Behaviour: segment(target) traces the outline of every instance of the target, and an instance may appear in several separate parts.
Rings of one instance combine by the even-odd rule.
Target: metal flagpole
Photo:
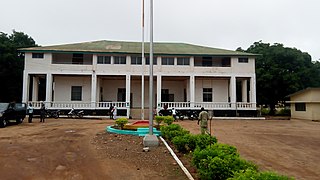
[[[141,90],[141,119],[144,120],[144,71],[145,63],[144,50],[145,52],[144,47],[144,0],[142,0],[142,78],[141,83],[142,81]]]
[[[153,0],[150,0],[150,51],[149,62],[150,66],[149,85],[149,134],[152,135],[153,135]]]

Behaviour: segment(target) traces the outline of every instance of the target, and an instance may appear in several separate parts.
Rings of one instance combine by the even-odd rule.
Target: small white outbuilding
[[[297,119],[314,120],[319,121],[320,119],[320,88],[309,88],[302,90],[292,94],[287,97],[290,97],[290,101],[286,101],[291,104],[291,118],[293,119]]]

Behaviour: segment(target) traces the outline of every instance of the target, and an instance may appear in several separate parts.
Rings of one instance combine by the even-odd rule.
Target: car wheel
[[[8,122],[4,119],[2,119],[1,122],[0,127],[2,128],[6,127],[7,123]]]

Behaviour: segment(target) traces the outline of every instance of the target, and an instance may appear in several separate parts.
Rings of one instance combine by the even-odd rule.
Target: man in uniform
[[[199,113],[198,124],[197,122],[198,126],[200,121],[200,126],[201,134],[203,134],[208,133],[209,135],[208,129],[208,125],[209,115],[207,111],[206,112],[202,106],[200,114]]]

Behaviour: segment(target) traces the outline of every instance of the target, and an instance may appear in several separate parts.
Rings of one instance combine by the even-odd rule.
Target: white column
[[[52,102],[52,75],[51,73],[47,73],[46,76],[46,103],[48,104]],[[51,107],[50,105],[49,107]]]
[[[190,107],[194,107],[195,97],[195,77],[196,76],[192,75],[190,77],[190,81],[189,85],[190,83],[190,89],[189,87],[190,91]]]
[[[93,55],[92,58],[92,70],[95,71],[96,71],[97,65],[97,55]]]
[[[247,87],[247,80],[245,79],[246,80],[242,80],[242,102],[248,102],[247,93],[248,95],[247,90],[248,92]]]
[[[91,108],[95,108],[95,104],[97,99],[97,76],[95,71],[93,71],[91,81],[92,79],[91,84]]]
[[[127,105],[127,117],[128,119],[130,115],[130,101],[131,85],[131,75],[126,75],[126,102],[129,102]]]
[[[29,94],[29,90],[30,80],[29,74],[24,70],[23,75],[23,86],[22,97],[22,101],[23,103],[27,103]]]
[[[35,77],[34,75],[33,80],[33,84],[32,88],[33,86],[32,95],[32,101],[38,101],[38,97],[39,83],[39,77]]]
[[[235,102],[236,104],[236,78],[233,74],[230,79],[230,97],[231,107],[235,108],[236,106]]]
[[[194,57],[192,57],[188,60],[190,60],[190,67],[194,67]]]
[[[256,79],[255,75],[253,75],[250,80],[250,102],[253,103],[254,103],[254,110],[256,107]]]
[[[161,97],[162,82],[162,77],[161,75],[157,75],[157,112],[160,110],[161,106],[160,107]]]

